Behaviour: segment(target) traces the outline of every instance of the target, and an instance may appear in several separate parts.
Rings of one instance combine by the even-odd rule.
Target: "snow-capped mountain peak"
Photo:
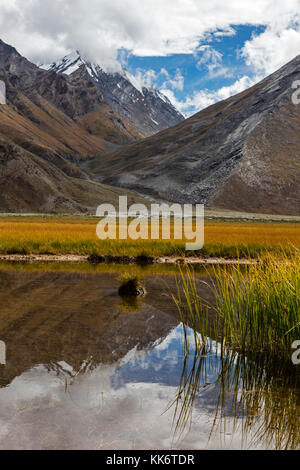
[[[168,98],[155,88],[147,86],[120,65],[118,70],[113,72],[105,70],[102,66],[87,59],[86,59],[78,50],[66,56],[62,60],[41,67],[47,70],[53,70],[60,73],[71,75],[84,66],[86,71],[100,90],[103,95],[105,100],[111,107],[116,112],[136,130],[145,136],[149,136],[162,130],[178,123],[184,119],[171,103]]]
[[[54,62],[50,64],[43,64],[39,67],[45,70],[54,70],[59,73],[63,73],[67,75],[69,75],[76,71],[81,65],[84,65],[84,62],[78,50],[66,56],[63,59],[57,62]]]
[[[148,87],[128,71],[120,65],[117,71],[116,69],[114,72],[105,70],[106,69],[96,63],[92,63],[86,58],[77,50],[69,54],[64,57],[60,61],[49,64],[43,64],[39,66],[46,70],[53,70],[59,73],[63,73],[67,75],[70,75],[79,69],[83,65],[85,66],[87,71],[91,77],[97,80],[99,72],[102,73],[106,73],[110,75],[119,75],[130,82],[134,88],[135,88],[142,94],[144,94],[144,89],[149,90],[155,88]]]

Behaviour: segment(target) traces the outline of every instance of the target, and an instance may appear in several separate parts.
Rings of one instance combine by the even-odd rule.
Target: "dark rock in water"
[[[92,254],[88,257],[88,261],[93,264],[98,264],[105,263],[106,261],[105,257],[96,254]]]
[[[119,295],[122,297],[136,297],[145,296],[147,292],[146,291],[145,287],[139,282],[135,279],[131,279],[123,283],[119,289]]]
[[[142,265],[153,264],[155,260],[154,259],[153,257],[150,257],[146,255],[141,255],[135,258],[137,259],[135,260],[138,265]]]

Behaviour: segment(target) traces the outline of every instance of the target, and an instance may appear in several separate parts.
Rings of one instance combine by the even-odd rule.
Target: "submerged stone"
[[[133,297],[145,296],[147,292],[146,293],[146,288],[138,281],[135,279],[130,279],[122,284],[119,289],[119,295],[122,297],[130,296]]]

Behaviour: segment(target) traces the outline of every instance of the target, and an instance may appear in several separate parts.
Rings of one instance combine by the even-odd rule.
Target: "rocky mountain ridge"
[[[100,181],[128,188],[181,203],[202,203],[209,207],[249,212],[294,215],[300,215],[300,106],[293,103],[292,96],[295,91],[291,86],[300,76],[300,55],[266,79],[245,91],[205,109],[183,122],[154,136],[105,156],[94,170]]]
[[[184,120],[184,118],[175,108],[171,103],[168,98],[153,87],[148,87],[141,85],[137,79],[121,66],[119,71],[113,72],[106,71],[98,64],[92,63],[84,58],[78,50],[60,60],[49,65],[42,65],[47,70],[52,70],[58,73],[72,76],[82,69],[86,71],[104,97],[104,99],[115,112],[141,134],[145,136],[149,136],[174,125]]]

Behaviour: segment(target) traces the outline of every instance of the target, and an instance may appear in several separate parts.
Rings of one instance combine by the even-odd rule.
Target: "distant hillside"
[[[0,105],[0,212],[56,212],[60,213],[95,212],[97,206],[104,201],[117,201],[118,191],[101,185],[88,182],[89,178],[83,168],[87,162],[99,159],[111,148],[115,148],[134,140],[138,140],[142,137],[118,116],[104,100],[103,96],[85,71],[81,69],[71,77],[40,69],[23,57],[13,48],[0,40],[0,79],[6,83],[7,105]],[[139,197],[135,193],[133,200]]]
[[[203,203],[207,206],[248,212],[295,215],[300,215],[300,105],[293,105],[291,98],[293,81],[300,78],[300,55],[294,60],[255,86],[235,96],[211,106],[183,122],[143,141],[130,145],[104,157],[94,169],[95,175],[102,181],[182,203]]]
[[[106,151],[105,145],[99,141],[98,137],[116,144],[125,144],[142,137],[119,117],[104,100],[103,96],[86,73],[79,73],[71,78],[40,69],[23,57],[13,48],[0,41],[0,79],[5,82],[7,91],[7,106],[0,106],[0,131],[8,136],[18,144],[42,156],[48,153],[75,161],[79,159],[89,158],[102,154]],[[88,126],[89,121],[93,123],[92,128]]]
[[[118,204],[118,196],[125,193],[128,197],[129,203],[138,202],[144,203],[146,201],[134,192],[121,190],[69,176],[55,165],[15,145],[6,138],[0,136],[0,213],[63,213],[67,214],[78,213],[88,213],[95,214],[99,204],[108,203]]]

